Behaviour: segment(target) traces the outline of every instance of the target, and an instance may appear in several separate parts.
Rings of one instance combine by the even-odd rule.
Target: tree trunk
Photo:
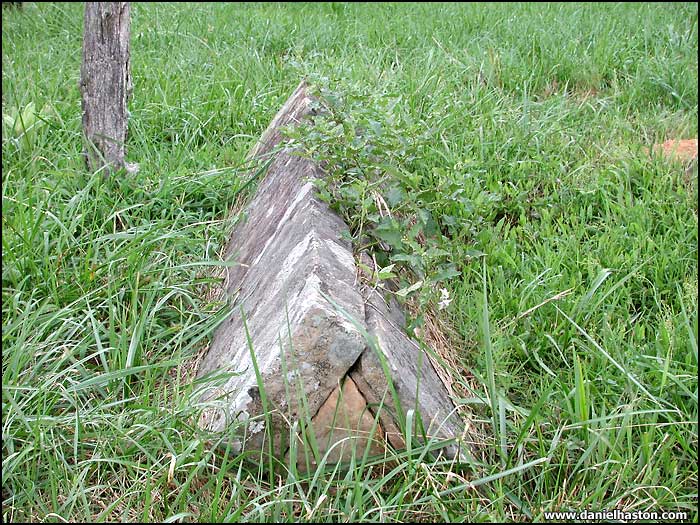
[[[81,71],[82,120],[84,134],[86,141],[86,157],[88,169],[95,171],[106,166],[109,171],[125,168],[125,144],[127,132],[127,100],[131,91],[129,39],[130,41],[130,10],[128,2],[86,2],[84,24],[83,59]]]

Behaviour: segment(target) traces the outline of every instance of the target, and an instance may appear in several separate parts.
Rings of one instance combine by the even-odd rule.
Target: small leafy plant
[[[377,281],[398,278],[399,288],[395,293],[400,298],[416,297],[421,307],[431,303],[443,308],[449,306],[449,294],[443,286],[446,281],[461,274],[460,261],[454,259],[449,240],[462,228],[459,218],[446,213],[445,200],[470,205],[463,196],[464,190],[456,181],[441,189],[424,173],[431,167],[421,164],[427,150],[436,141],[435,131],[426,120],[416,120],[402,109],[402,96],[370,91],[357,86],[341,86],[331,90],[326,79],[320,78],[311,89],[317,100],[317,113],[310,121],[286,130],[287,135],[301,148],[301,154],[320,162],[328,176],[315,181],[321,199],[327,202],[347,222],[356,253],[367,252],[373,261],[374,269],[360,261],[360,267]],[[469,255],[473,257],[484,254],[473,250]]]

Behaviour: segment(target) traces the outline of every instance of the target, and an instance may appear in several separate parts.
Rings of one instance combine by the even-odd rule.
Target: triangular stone
[[[238,443],[243,449],[261,449],[268,436],[273,436],[275,453],[280,457],[288,456],[291,428],[307,414],[312,415],[312,426],[323,455],[329,449],[329,462],[345,461],[351,448],[365,450],[377,410],[381,422],[371,452],[381,453],[383,432],[395,449],[404,446],[399,423],[411,409],[421,412],[428,436],[444,438],[460,437],[465,428],[446,389],[425,353],[405,335],[403,315],[396,304],[388,304],[375,292],[367,294],[355,278],[357,269],[343,220],[317,197],[312,180],[325,175],[313,161],[294,154],[285,143],[280,127],[302,121],[314,112],[316,105],[302,82],[274,119],[251,154],[270,163],[256,193],[230,237],[225,257],[239,264],[227,267],[227,295],[235,300],[233,314],[216,329],[209,350],[200,363],[197,376],[201,381],[208,374],[229,373],[221,383],[206,380],[207,388],[201,398],[212,405],[203,414],[199,425],[211,431],[225,432],[232,424],[245,423],[245,442]],[[394,385],[398,398],[386,394],[389,381]],[[389,365],[387,378],[377,351]],[[445,449],[450,457],[458,454],[457,446]],[[272,429],[266,429],[263,421],[273,424]]]

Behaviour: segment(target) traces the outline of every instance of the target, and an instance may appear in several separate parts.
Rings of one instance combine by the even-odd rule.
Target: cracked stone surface
[[[400,307],[394,298],[387,302],[378,291],[366,290],[366,321],[369,334],[376,340],[377,348],[368,347],[350,374],[370,405],[377,407],[381,404],[380,419],[394,448],[402,448],[401,434],[395,422],[399,420],[397,412],[399,408],[404,419],[409,409],[420,412],[427,437],[446,439],[463,436],[465,424],[455,410],[454,405],[445,387],[424,350],[405,334],[406,321]],[[444,450],[449,458],[459,454],[459,447],[451,445]],[[395,401],[388,379],[392,382],[397,399]],[[387,376],[379,352],[385,361]]]

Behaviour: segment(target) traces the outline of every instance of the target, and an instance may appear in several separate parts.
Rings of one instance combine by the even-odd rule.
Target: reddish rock
[[[351,461],[353,453],[358,460],[362,457],[369,446],[371,455],[381,455],[385,449],[384,432],[367,405],[367,401],[358,389],[354,381],[349,377],[345,377],[342,387],[338,386],[324,403],[312,420],[314,436],[321,458],[325,458],[328,464]],[[306,470],[304,445],[300,443],[297,452],[297,464],[301,470]],[[314,458],[308,458],[312,466],[318,464]]]

